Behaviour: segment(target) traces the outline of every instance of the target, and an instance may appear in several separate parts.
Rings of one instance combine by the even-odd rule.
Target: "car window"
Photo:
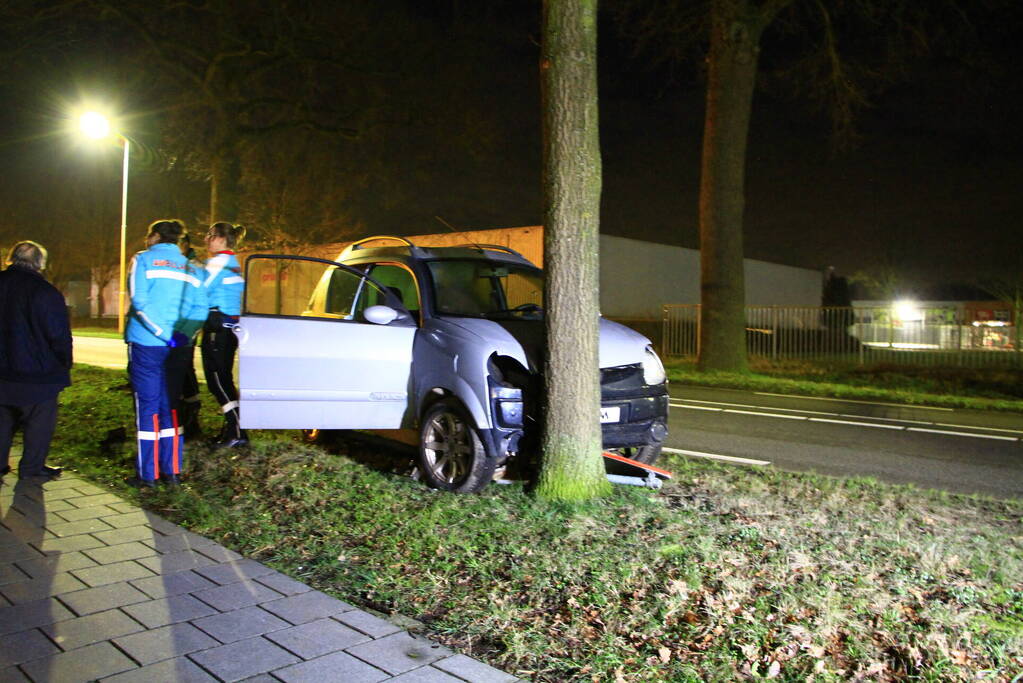
[[[362,278],[355,277],[348,271],[331,266],[324,306],[325,314],[335,315],[347,319],[352,319],[355,308],[355,303],[366,281]]]
[[[358,301],[369,298],[383,302],[384,293],[361,272],[324,260],[302,257],[252,256],[247,259],[244,310],[245,314],[336,318],[340,317],[351,319]],[[328,288],[322,310],[315,302],[314,292],[318,284],[325,279],[325,274],[329,274]]]
[[[481,260],[438,260],[428,262],[433,281],[436,311],[442,314],[460,315],[477,317],[538,316],[543,300],[543,280],[541,270]]]
[[[414,276],[407,268],[394,264],[375,264],[369,271],[370,276],[397,297],[400,303],[415,316],[420,308],[418,288]],[[356,309],[357,318],[369,306],[380,304],[387,304],[384,294],[372,289],[366,291],[364,295],[360,297]]]

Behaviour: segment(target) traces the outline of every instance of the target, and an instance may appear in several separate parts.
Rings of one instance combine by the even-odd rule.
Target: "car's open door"
[[[246,260],[246,290],[242,314],[235,332],[239,341],[240,420],[244,428],[393,429],[402,427],[408,404],[413,339],[418,327],[392,294],[355,269],[326,260],[298,256],[254,255]],[[393,311],[380,306],[365,312],[359,300],[370,294],[374,301],[387,301]],[[364,319],[368,316],[379,321],[375,323]],[[397,318],[387,321],[396,312]]]

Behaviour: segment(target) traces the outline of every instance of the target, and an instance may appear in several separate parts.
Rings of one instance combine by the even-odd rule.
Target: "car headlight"
[[[660,384],[666,381],[666,374],[662,363],[657,355],[649,345],[645,350],[644,358],[642,364],[644,378],[644,382],[648,385]]]

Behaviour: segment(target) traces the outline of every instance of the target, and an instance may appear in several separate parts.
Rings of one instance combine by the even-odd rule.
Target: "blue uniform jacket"
[[[244,290],[244,280],[239,263],[234,253],[230,251],[222,251],[209,259],[206,264],[206,275],[204,284],[210,308],[217,308],[226,315],[237,316],[241,313],[242,298]]]
[[[175,331],[180,332],[191,338],[201,326],[207,314],[208,305],[201,279],[203,273],[192,266],[175,243],[158,243],[133,257],[128,278],[131,306],[125,337],[126,342],[147,346],[165,346]]]

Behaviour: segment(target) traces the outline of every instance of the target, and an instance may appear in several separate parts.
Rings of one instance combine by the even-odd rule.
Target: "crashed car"
[[[325,430],[342,429],[377,430],[410,429],[418,431],[418,471],[433,488],[473,493],[510,468],[527,465],[535,455],[542,402],[543,272],[518,253],[505,247],[473,244],[453,247],[422,247],[397,237],[373,237],[353,243],[335,261],[303,256],[260,254],[246,259],[246,294],[238,327],[241,416],[244,428]],[[602,398],[600,413],[604,448],[649,465],[657,459],[667,432],[668,398],[665,371],[649,340],[625,326],[601,318],[599,354]]]

